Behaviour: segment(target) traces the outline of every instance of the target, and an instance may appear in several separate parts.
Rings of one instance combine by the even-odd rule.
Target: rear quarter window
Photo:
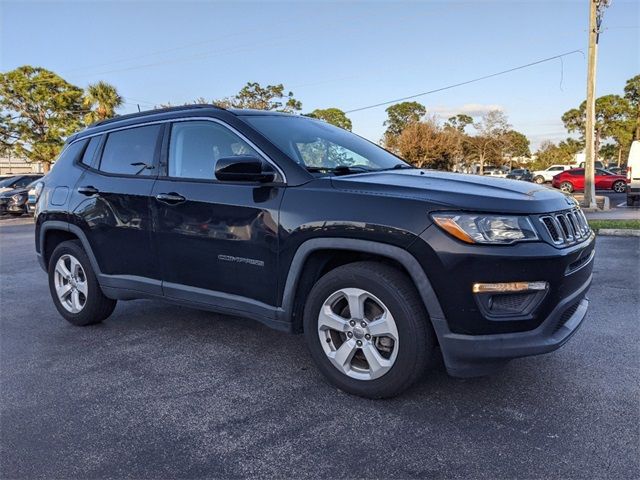
[[[54,167],[60,164],[63,165],[72,163],[78,160],[88,142],[88,139],[82,139],[71,144],[65,147],[57,161],[55,162]]]
[[[99,146],[102,139],[101,135],[91,138],[83,154],[81,159],[81,163],[88,166],[92,166],[94,161],[96,152]]]

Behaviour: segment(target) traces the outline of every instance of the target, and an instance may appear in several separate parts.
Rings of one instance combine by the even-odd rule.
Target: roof
[[[282,116],[297,117],[301,115],[298,115],[289,113],[270,110],[245,109],[244,109],[227,109],[227,111],[239,116]]]
[[[186,111],[197,109],[211,109],[224,110],[223,108],[210,104],[195,104],[191,105],[187,105],[148,110],[129,114],[121,115],[93,123],[86,128],[93,128],[106,125],[113,123],[131,119],[142,118],[147,116],[173,112]]]

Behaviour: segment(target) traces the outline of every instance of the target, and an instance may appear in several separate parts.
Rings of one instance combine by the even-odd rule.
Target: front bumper
[[[586,315],[589,302],[585,295],[591,283],[592,274],[580,288],[560,302],[540,326],[533,330],[515,333],[480,335],[468,335],[452,333],[444,319],[432,319],[441,348],[446,368],[450,375],[458,377],[471,377],[485,375],[504,365],[509,359],[546,353],[557,349],[564,345],[582,323]]]

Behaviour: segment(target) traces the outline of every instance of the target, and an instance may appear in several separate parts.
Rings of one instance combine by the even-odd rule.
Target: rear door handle
[[[155,197],[158,201],[172,205],[178,204],[183,202],[187,199],[181,195],[176,193],[172,192],[170,193],[161,193],[156,195]]]
[[[82,186],[77,189],[78,193],[89,196],[94,195],[99,193],[98,189],[92,186]]]

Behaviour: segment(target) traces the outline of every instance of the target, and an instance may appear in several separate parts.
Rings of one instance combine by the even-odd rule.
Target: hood
[[[8,198],[14,195],[24,193],[28,193],[29,189],[22,187],[21,188],[13,189],[0,189],[0,198]]]
[[[433,210],[447,209],[491,212],[498,213],[516,213],[531,214],[544,213],[566,209],[576,204],[570,196],[542,185],[501,178],[416,169],[365,173],[331,178],[332,185],[337,189],[382,195],[420,199],[434,204]]]

